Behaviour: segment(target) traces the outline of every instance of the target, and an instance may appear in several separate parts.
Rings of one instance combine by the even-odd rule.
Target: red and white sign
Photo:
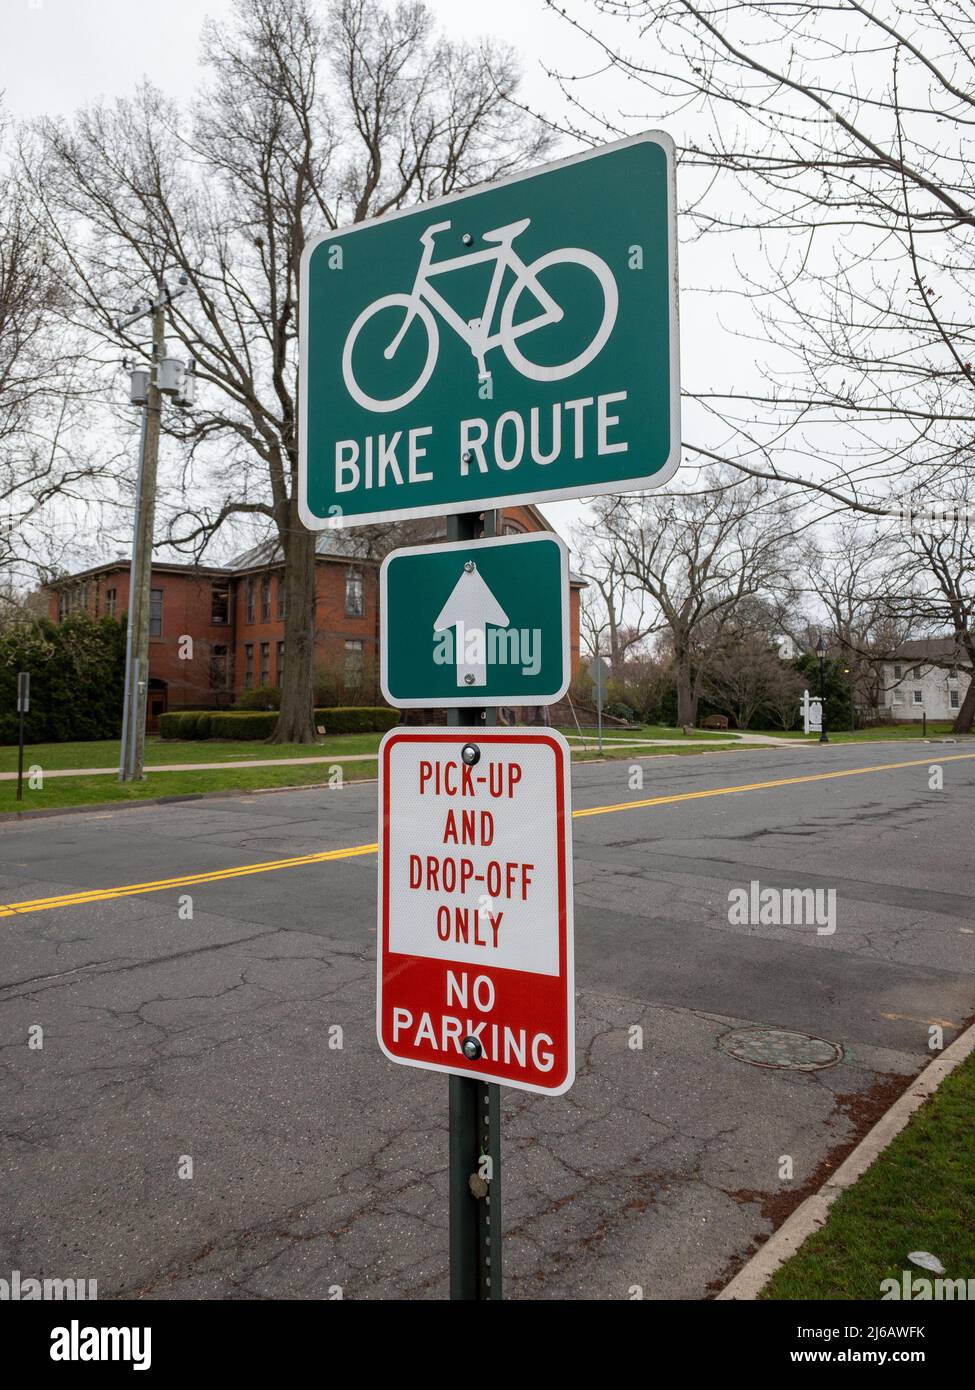
[[[569,746],[552,730],[497,730],[481,728],[394,729],[384,737],[380,751],[380,807],[377,1034],[383,1051],[392,1061],[551,1094],[565,1093],[574,1080],[574,990]],[[461,751],[469,744],[479,751],[477,762],[466,765]]]

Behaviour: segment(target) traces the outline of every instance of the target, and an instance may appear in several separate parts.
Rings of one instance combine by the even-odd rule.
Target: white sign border
[[[535,532],[510,536],[493,537],[430,545],[402,547],[390,552],[383,561],[380,570],[380,686],[383,697],[390,706],[402,709],[456,707],[523,707],[555,705],[564,697],[571,683],[569,552],[565,541],[555,532]],[[550,542],[558,545],[560,556],[562,683],[557,694],[528,698],[454,694],[429,696],[423,699],[394,697],[388,687],[388,568],[393,560],[404,557],[414,557],[487,547],[520,545],[526,543]]]
[[[472,742],[488,733],[497,734],[496,728],[453,726],[444,728],[399,726],[388,731],[381,741],[378,758],[378,780],[380,819],[378,829],[376,1005],[376,1034],[380,1049],[385,1057],[395,1064],[450,1075],[456,1075],[546,1096],[563,1096],[571,1087],[576,1079],[575,1032],[574,910],[573,882],[574,876],[571,789],[571,749],[563,735],[553,728],[503,729],[504,737],[513,741],[542,736],[553,738],[560,749],[563,762],[563,824],[564,828],[566,979],[566,1035],[567,1069],[563,1082],[556,1088],[541,1087],[531,1083],[498,1077],[494,1074],[400,1057],[388,1051],[382,1036],[383,970],[384,943],[383,924],[383,818],[386,791],[384,770],[386,745],[398,736],[426,733],[453,740],[455,735]]]
[[[299,334],[298,509],[302,524],[311,531],[336,530],[391,521],[408,520],[603,495],[656,489],[672,479],[681,462],[679,325],[677,256],[676,151],[672,137],[664,131],[652,130],[458,192],[401,209],[339,229],[324,232],[308,241],[303,249],[300,270]],[[435,209],[505,186],[641,143],[654,143],[664,151],[667,168],[667,188],[670,380],[670,452],[665,463],[654,475],[615,480],[602,484],[548,489],[538,488],[501,497],[474,498],[374,512],[319,517],[307,509],[308,307],[308,283],[310,259],[318,245],[427,209]]]

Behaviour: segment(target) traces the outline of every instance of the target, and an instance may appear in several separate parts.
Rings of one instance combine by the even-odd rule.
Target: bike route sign
[[[656,487],[675,473],[680,451],[674,155],[670,138],[657,131],[318,237],[304,250],[301,284],[299,457],[301,518],[313,530]]]

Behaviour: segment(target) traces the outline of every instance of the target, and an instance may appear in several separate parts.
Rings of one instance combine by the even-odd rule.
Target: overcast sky
[[[178,102],[189,102],[200,81],[199,38],[204,17],[227,18],[232,10],[231,0],[168,0],[163,4],[139,4],[132,0],[0,0],[0,89],[7,112],[16,119],[70,114],[84,104],[127,94],[146,76]],[[426,0],[448,35],[473,39],[485,34],[515,47],[524,75],[522,93],[528,105],[557,119],[564,106],[558,84],[546,75],[545,64],[564,72],[590,72],[598,66],[592,46],[540,0],[492,0],[478,7],[461,0]],[[742,351],[742,342],[728,336],[726,349],[720,341],[724,308],[712,294],[700,294],[702,286],[739,283],[729,239],[720,238],[707,246],[691,241],[681,247],[681,355],[684,384],[702,389],[742,387],[742,373],[753,375],[758,349]],[[633,92],[613,73],[585,87],[586,98],[603,104],[628,134],[653,126],[638,110],[619,118],[620,95]],[[576,502],[546,503],[543,510],[565,536],[583,518],[584,508]],[[564,0],[573,13],[601,23],[590,0]],[[707,422],[708,443],[721,449],[731,432]],[[684,468],[671,486],[695,486],[695,470]],[[727,305],[734,327],[742,322],[740,300]],[[618,22],[602,21],[614,42],[621,38]],[[689,130],[668,126],[678,145],[685,142]],[[570,153],[580,145],[566,139],[557,153]],[[679,180],[685,196],[691,187],[688,171]],[[693,438],[702,433],[689,418]],[[120,398],[125,384],[120,375]]]

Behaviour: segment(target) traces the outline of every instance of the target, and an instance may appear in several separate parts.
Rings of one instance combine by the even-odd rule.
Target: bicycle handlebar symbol
[[[343,380],[350,395],[361,407],[374,412],[389,412],[406,406],[423,391],[435,369],[439,351],[439,331],[433,309],[468,346],[477,363],[479,377],[486,377],[485,355],[500,346],[510,365],[523,376],[535,381],[557,381],[572,376],[593,361],[608,341],[618,313],[618,289],[610,267],[595,254],[580,248],[562,248],[546,253],[527,265],[513,248],[512,242],[531,224],[528,217],[483,234],[483,241],[496,243],[496,247],[432,262],[436,234],[452,227],[449,221],[431,225],[420,235],[423,250],[411,293],[391,293],[372,302],[355,319],[345,341],[342,359]],[[563,321],[565,311],[542,286],[539,277],[549,267],[573,263],[593,273],[604,296],[601,324],[587,346],[570,360],[558,365],[541,365],[528,359],[518,346],[518,340],[546,326]],[[427,352],[422,370],[413,385],[394,398],[384,399],[363,392],[354,375],[352,361],[356,341],[369,320],[392,311],[401,317],[382,356],[391,362],[414,320],[420,320],[427,334]],[[465,322],[430,282],[434,276],[492,261],[496,264],[480,318]],[[515,312],[521,295],[527,289],[541,306],[541,312],[516,325]],[[516,276],[501,306],[498,332],[491,332],[504,272],[509,267]]]

